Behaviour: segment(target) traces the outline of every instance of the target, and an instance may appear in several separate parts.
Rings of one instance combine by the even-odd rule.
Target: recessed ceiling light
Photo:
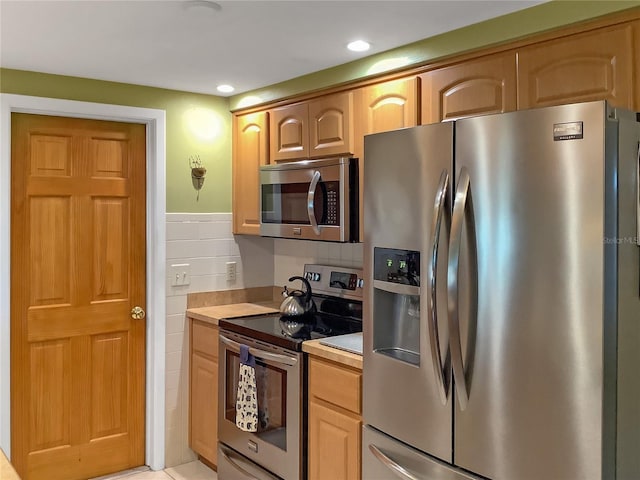
[[[359,52],[366,51],[370,48],[370,44],[368,42],[361,40],[357,40],[348,44],[347,47],[349,50]]]
[[[230,85],[225,84],[217,86],[217,90],[220,92],[225,93],[229,93],[234,91],[234,87],[233,87]]]

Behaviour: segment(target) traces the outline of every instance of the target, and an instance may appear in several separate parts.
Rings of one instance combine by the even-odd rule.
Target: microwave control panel
[[[339,182],[335,181],[323,182],[322,185],[326,198],[326,213],[323,219],[324,220],[323,224],[334,226],[340,224],[339,207]]]

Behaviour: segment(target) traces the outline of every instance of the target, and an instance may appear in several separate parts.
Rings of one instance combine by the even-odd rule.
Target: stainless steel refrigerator
[[[364,181],[365,302],[364,306],[363,479],[452,479],[535,480],[640,479],[640,192],[640,118],[636,113],[613,109],[604,102],[592,102],[471,118],[365,136]]]

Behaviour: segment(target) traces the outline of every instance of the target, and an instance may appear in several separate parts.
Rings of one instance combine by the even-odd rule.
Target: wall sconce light
[[[189,156],[189,163],[191,170],[192,183],[197,192],[197,202],[199,199],[199,194],[202,187],[204,183],[205,177],[207,171],[205,167],[203,167],[199,155]]]

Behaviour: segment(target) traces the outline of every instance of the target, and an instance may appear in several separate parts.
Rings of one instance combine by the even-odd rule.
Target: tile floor
[[[195,461],[174,467],[168,468],[163,471],[151,471],[146,467],[142,467],[111,475],[96,478],[92,480],[189,480],[218,480],[217,473],[199,461]]]

